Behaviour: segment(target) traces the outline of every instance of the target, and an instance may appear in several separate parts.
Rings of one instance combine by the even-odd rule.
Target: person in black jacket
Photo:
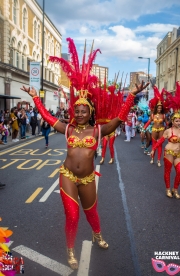
[[[47,148],[48,147],[48,143],[49,137],[48,138],[51,128],[50,124],[49,124],[45,121],[44,120],[42,117],[41,122],[42,134],[45,138],[45,143],[46,141],[45,147]]]
[[[35,108],[32,110],[30,110],[31,116],[31,120],[30,124],[32,128],[32,135],[36,135],[35,134],[37,123],[37,113],[35,109]]]

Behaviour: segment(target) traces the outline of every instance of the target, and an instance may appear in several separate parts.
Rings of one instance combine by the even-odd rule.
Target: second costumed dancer
[[[45,121],[55,128],[59,132],[65,135],[67,142],[67,156],[63,164],[60,168],[60,192],[66,216],[65,230],[67,247],[68,263],[72,269],[78,269],[78,261],[75,255],[74,247],[79,218],[79,198],[82,205],[84,212],[93,232],[92,233],[93,241],[96,241],[101,248],[107,249],[108,245],[102,236],[101,231],[100,222],[97,210],[97,200],[95,180],[95,174],[93,161],[98,144],[101,138],[113,132],[119,125],[123,121],[125,121],[131,107],[134,103],[134,99],[135,95],[147,87],[148,84],[144,85],[143,82],[132,91],[127,98],[125,103],[119,111],[118,116],[103,126],[97,125],[95,123],[96,114],[101,111],[101,100],[97,92],[102,88],[97,88],[98,82],[97,77],[90,74],[94,60],[98,51],[91,51],[87,62],[85,62],[86,50],[84,52],[82,66],[80,66],[77,52],[73,40],[68,37],[69,47],[69,52],[71,55],[71,64],[62,58],[54,57],[50,57],[50,61],[59,63],[69,78],[71,83],[70,94],[70,107],[69,111],[71,124],[66,125],[50,114],[43,105],[35,90],[23,86],[22,90],[28,93],[33,99],[35,104]]]
[[[168,123],[165,114],[169,109],[168,108],[169,103],[170,99],[170,93],[163,89],[161,93],[160,93],[158,89],[155,85],[154,88],[154,98],[149,101],[149,106],[152,113],[149,121],[145,124],[144,129],[145,130],[153,121],[152,132],[152,148],[154,148],[154,147],[160,138],[162,137],[165,130],[165,126],[169,124]],[[158,167],[161,167],[161,163],[160,163],[162,151],[162,146],[160,143],[158,147],[156,147],[158,151],[158,158],[157,163]],[[151,155],[151,159],[150,163],[153,164],[154,162],[155,150],[153,155]]]
[[[120,91],[120,89],[115,95],[116,88],[116,84],[114,84],[108,87],[106,92],[106,86],[104,83],[104,87],[100,89],[99,93],[101,100],[101,106],[97,109],[100,111],[96,116],[96,123],[101,124],[105,124],[109,122],[114,118],[118,116],[119,111],[123,103],[123,95]],[[109,147],[111,159],[110,158],[109,164],[115,163],[114,162],[114,144],[116,136],[115,131],[114,131],[108,135],[103,137],[102,140],[102,158],[99,164],[103,164],[105,159],[106,151],[108,143],[109,141]],[[108,107],[107,105],[108,102]]]
[[[168,142],[166,146],[165,145],[164,158],[164,179],[166,187],[166,195],[171,198],[174,196],[176,199],[180,199],[180,195],[178,193],[178,189],[180,182],[180,84],[176,82],[176,88],[175,97],[170,96],[170,99],[169,108],[172,108],[174,112],[171,116],[172,127],[168,128],[163,134],[163,136],[159,140],[153,147],[151,154],[153,156],[156,149],[160,146],[162,147],[162,144],[167,138]],[[173,189],[171,191],[170,178],[171,171],[173,164],[176,172]]]

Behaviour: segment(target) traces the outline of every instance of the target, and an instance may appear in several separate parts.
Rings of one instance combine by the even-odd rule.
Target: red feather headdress
[[[149,107],[151,110],[152,111],[154,110],[155,106],[159,106],[157,105],[163,106],[165,113],[168,112],[169,108],[169,106],[171,99],[171,93],[167,92],[163,87],[161,94],[160,92],[156,86],[154,86],[154,98],[149,101]]]
[[[169,108],[172,108],[174,112],[173,116],[172,117],[172,121],[175,118],[180,118],[180,83],[178,82],[176,82],[176,89],[174,98],[171,94],[171,100],[169,106]]]
[[[70,89],[70,100],[68,101],[69,107],[70,122],[74,117],[74,105],[88,105],[90,109],[90,114],[95,108],[95,116],[96,122],[101,123],[106,123],[117,116],[123,101],[123,94],[119,91],[115,94],[116,88],[115,84],[111,86],[107,87],[105,83],[103,88],[97,76],[90,74],[91,70],[97,54],[98,52],[102,52],[98,49],[93,51],[93,44],[87,61],[86,63],[86,42],[85,44],[83,57],[82,61],[82,65],[80,67],[77,51],[74,42],[71,38],[67,38],[68,44],[68,49],[71,58],[70,62],[65,60],[65,59],[52,56],[49,57],[49,61],[59,63],[62,69],[70,80],[71,84]],[[94,105],[94,108],[87,100],[88,97]],[[103,82],[106,83],[106,80]]]

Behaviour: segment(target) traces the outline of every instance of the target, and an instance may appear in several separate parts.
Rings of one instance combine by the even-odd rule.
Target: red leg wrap
[[[73,248],[74,246],[77,230],[78,226],[79,216],[79,206],[77,202],[75,201],[64,192],[65,191],[61,188],[60,192],[63,204],[66,217],[65,229],[67,246],[69,248]]]
[[[107,145],[108,140],[104,137],[103,136],[102,147],[102,157],[105,158],[106,151]]]
[[[168,189],[170,188],[170,175],[172,167],[172,163],[166,158],[164,158],[164,179],[167,190]]]
[[[158,146],[158,160],[160,161],[161,160],[162,148],[162,144]]]
[[[152,149],[153,149],[157,142],[152,136]],[[156,150],[154,152],[153,158],[154,158]]]
[[[86,215],[87,220],[91,226],[93,230],[95,233],[99,233],[101,231],[100,226],[100,222],[97,210],[97,199],[95,203],[90,209],[85,209],[84,212]]]
[[[174,189],[178,189],[178,188],[180,181],[180,162],[175,166],[176,174],[174,184]]]
[[[114,158],[114,146],[115,136],[112,136],[109,141],[109,146],[111,158]]]

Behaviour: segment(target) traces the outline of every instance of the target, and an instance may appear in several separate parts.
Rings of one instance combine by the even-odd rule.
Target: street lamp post
[[[148,83],[150,79],[149,73],[150,71],[150,58],[140,57],[137,58],[142,59],[148,59]]]
[[[148,83],[150,80],[150,74],[149,76],[150,70],[150,58],[140,57],[137,58],[142,59],[148,59]],[[148,96],[147,94],[147,98],[148,100]],[[148,90],[148,88],[146,89]],[[146,92],[148,93],[148,91]]]

